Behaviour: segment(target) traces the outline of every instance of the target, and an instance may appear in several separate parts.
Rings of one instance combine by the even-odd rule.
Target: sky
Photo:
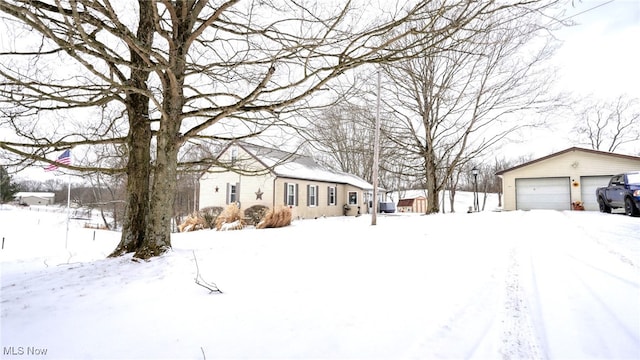
[[[561,68],[560,84],[563,89],[586,96],[592,94],[603,97],[609,97],[624,94],[640,98],[640,41],[640,0],[577,0],[573,6],[568,6],[566,16],[575,22],[575,26],[563,29],[555,35],[565,43],[556,53],[555,61]]]
[[[640,0],[574,0],[574,4],[567,4],[565,17],[573,21],[575,25],[557,30],[554,34],[562,43],[552,60],[552,64],[559,69],[556,91],[570,94],[577,99],[588,98],[610,100],[622,95],[632,98],[640,99],[640,6]],[[557,123],[550,129],[537,129],[523,135],[523,142],[509,145],[504,147],[505,157],[531,156],[535,158],[547,155],[574,146],[570,133],[572,118],[560,117],[551,118]],[[640,141],[618,149],[620,153],[631,154],[640,154]]]

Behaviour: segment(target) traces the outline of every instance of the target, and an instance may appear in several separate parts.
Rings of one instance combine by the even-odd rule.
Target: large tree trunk
[[[127,137],[128,157],[127,167],[126,210],[123,222],[121,241],[110,256],[113,257],[136,251],[141,247],[145,240],[145,235],[149,213],[149,192],[151,165],[150,147],[152,135],[149,118],[149,97],[144,93],[147,89],[146,83],[150,73],[148,65],[140,52],[130,48],[131,61],[134,65],[131,74],[131,88],[124,88],[127,95],[125,99],[129,121],[129,132]],[[153,38],[153,3],[148,1],[139,1],[139,26],[137,32],[137,37],[142,47],[149,49]],[[135,91],[130,89],[141,89],[143,91]]]
[[[165,76],[164,107],[163,116],[166,116],[157,133],[157,145],[156,162],[151,193],[149,218],[147,224],[145,243],[136,251],[136,257],[147,258],[160,255],[171,248],[171,224],[173,212],[173,206],[177,185],[177,171],[178,153],[181,143],[179,131],[181,122],[180,118],[182,109],[183,89],[182,77]]]
[[[147,258],[160,255],[171,248],[171,224],[173,212],[173,207],[177,185],[177,172],[178,152],[182,143],[180,131],[184,101],[184,94],[185,66],[189,45],[187,41],[191,33],[193,19],[189,9],[183,9],[182,6],[189,6],[181,3],[177,7],[176,13],[181,15],[181,24],[177,25],[169,49],[171,62],[169,66],[163,73],[161,78],[163,90],[162,120],[156,136],[157,141],[156,162],[150,199],[150,209],[146,232],[146,237],[143,244],[136,252],[136,257]]]
[[[110,256],[117,256],[136,251],[141,246],[145,239],[146,223],[149,212],[150,149],[151,131],[147,119],[132,120],[130,115],[130,123],[131,129],[128,137],[129,157],[127,168],[127,180],[126,199],[127,207],[123,222],[122,234],[120,243]]]
[[[438,195],[440,188],[438,185],[436,167],[436,162],[434,156],[428,149],[425,158],[425,172],[427,192],[427,205],[426,214],[431,214],[439,212],[439,199]]]
[[[136,257],[147,258],[160,255],[171,248],[171,225],[175,195],[177,187],[177,173],[178,151],[181,145],[181,141],[179,131],[181,123],[180,119],[183,102],[183,76],[165,76],[164,107],[163,116],[167,117],[162,123],[157,133],[157,147],[156,162],[151,193],[149,218],[147,224],[145,241],[136,251]],[[183,69],[179,66],[174,73],[179,73]]]
[[[156,163],[150,201],[150,210],[145,240],[142,246],[137,249],[135,256],[141,258],[148,258],[162,254],[171,248],[171,239],[172,205],[174,201],[176,189],[178,143],[175,139],[176,133],[174,132],[173,136],[169,133],[170,129],[160,127],[158,135],[158,146]]]

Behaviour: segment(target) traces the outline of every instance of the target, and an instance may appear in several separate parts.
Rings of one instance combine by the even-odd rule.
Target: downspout
[[[276,184],[277,176],[274,176],[273,182],[272,193],[272,210],[275,211],[276,201]]]

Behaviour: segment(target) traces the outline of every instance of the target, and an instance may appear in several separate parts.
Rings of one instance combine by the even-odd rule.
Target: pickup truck
[[[597,188],[596,194],[600,212],[611,213],[611,209],[620,208],[624,208],[626,214],[632,216],[640,216],[640,171],[635,172],[630,172],[616,175],[611,178],[608,186]]]

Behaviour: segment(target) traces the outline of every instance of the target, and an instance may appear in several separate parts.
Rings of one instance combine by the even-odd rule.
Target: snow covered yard
[[[119,241],[119,233],[81,228],[72,224],[65,251],[65,222],[61,214],[37,213],[6,207],[0,213],[0,236],[5,238],[5,248],[1,252],[1,338],[3,359],[45,358],[50,359],[120,359],[313,358],[427,358],[554,358],[640,358],[640,218],[590,212],[532,211],[380,216],[377,226],[370,226],[370,216],[299,220],[287,228],[220,232],[210,230],[174,235],[174,251],[148,262],[132,262],[130,257],[104,259]],[[196,272],[194,252],[204,279],[217,284],[224,294],[212,294],[194,283]]]

